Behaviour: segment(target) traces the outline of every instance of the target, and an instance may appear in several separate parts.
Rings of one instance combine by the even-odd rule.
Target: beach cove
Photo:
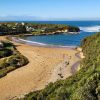
[[[26,93],[27,94],[33,91],[44,89],[50,82],[57,82],[55,81],[65,79],[75,74],[80,68],[80,62],[83,57],[84,59],[84,56],[82,52],[82,49],[78,47],[80,45],[83,38],[84,38],[93,34],[94,34],[99,31],[99,26],[95,26],[99,23],[97,22],[89,22],[87,26],[87,22],[69,22],[69,24],[78,26],[81,30],[80,34],[66,34],[48,35],[36,36],[32,36],[32,39],[31,39],[27,36],[29,39],[24,38],[20,38],[20,36],[17,37],[10,35],[11,37],[11,42],[15,45],[17,50],[23,55],[28,58],[29,62],[30,63],[26,65],[9,73],[4,77],[0,79],[0,88],[1,88],[0,92],[0,96],[2,100],[12,100],[14,99],[24,97]],[[8,38],[8,36],[0,36],[0,40],[7,40]],[[57,22],[51,22],[56,24]],[[65,22],[58,22],[60,23],[64,23]],[[68,24],[68,22],[67,22],[64,24]],[[77,50],[76,47],[77,47],[79,48]],[[50,42],[47,41],[50,40]],[[92,23],[92,27],[91,25]],[[36,42],[35,40],[36,38]]]
[[[7,74],[8,75],[0,79],[0,96],[2,100],[7,100],[16,98],[16,96],[18,97],[22,97],[26,94],[32,91],[43,89],[49,82],[54,82],[60,79],[64,79],[72,75],[76,72],[78,68],[77,68],[75,64],[80,61],[80,57],[76,55],[79,51],[78,51],[74,49],[69,47],[63,48],[59,48],[55,47],[55,48],[39,46],[30,46],[30,45],[13,42],[16,47],[20,53],[27,57],[29,60],[29,64],[25,66],[15,70]],[[6,40],[5,36],[1,36],[0,39],[1,40]],[[77,66],[79,66],[79,62],[78,64]],[[76,68],[73,68],[74,67]]]

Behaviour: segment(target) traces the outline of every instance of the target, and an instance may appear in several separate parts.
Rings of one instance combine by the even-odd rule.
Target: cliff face
[[[81,30],[77,27],[73,26],[68,26],[68,31],[71,32],[79,32]]]

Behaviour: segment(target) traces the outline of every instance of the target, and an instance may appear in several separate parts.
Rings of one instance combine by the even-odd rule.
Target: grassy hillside
[[[94,35],[86,38],[82,41],[82,46],[85,57],[81,62],[81,69],[73,76],[72,76],[65,80],[61,80],[54,83],[50,83],[47,87],[42,90],[34,92],[32,92],[25,96],[24,100],[100,100],[100,33],[98,33]]]
[[[5,41],[1,41],[0,44],[0,78],[4,76],[9,72],[13,70],[23,66],[27,64],[28,63],[28,59],[22,55],[18,52],[13,44],[9,42]]]

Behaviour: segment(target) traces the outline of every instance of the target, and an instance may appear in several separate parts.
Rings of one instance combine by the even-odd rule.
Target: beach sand
[[[16,47],[20,53],[27,57],[29,60],[29,64],[13,71],[9,73],[4,77],[0,79],[0,100],[7,100],[12,99],[12,100],[17,97],[24,97],[22,96],[32,91],[43,89],[49,82],[54,82],[60,79],[64,79],[70,76],[76,72],[78,70],[76,69],[74,70],[75,72],[72,71],[72,68],[74,64],[80,61],[80,58],[75,55],[78,51],[74,50],[75,49],[65,48],[53,48],[45,47],[31,46],[24,44],[17,43],[13,42],[16,46]],[[4,36],[0,36],[0,40],[5,40],[5,38]]]

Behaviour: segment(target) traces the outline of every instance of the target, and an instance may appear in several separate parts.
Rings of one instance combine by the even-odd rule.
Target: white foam
[[[100,32],[100,26],[92,26],[90,27],[80,27],[80,31],[81,30],[85,32]]]
[[[20,38],[12,37],[12,40],[16,42],[23,42],[27,44],[32,45],[42,46],[53,47],[57,47],[66,48],[73,49],[71,48],[76,48],[78,46],[67,46],[57,45],[47,44],[33,41],[25,40]]]
[[[30,40],[18,39],[27,43],[31,43],[41,45],[48,45],[43,43],[38,42],[28,41]]]
[[[67,46],[55,45],[42,43],[38,42],[32,42],[34,41],[25,40],[20,38],[17,40],[20,40],[24,42],[28,43],[32,44],[30,43],[42,46],[47,46],[56,47],[60,47],[65,48],[67,47],[74,48],[78,46]]]

